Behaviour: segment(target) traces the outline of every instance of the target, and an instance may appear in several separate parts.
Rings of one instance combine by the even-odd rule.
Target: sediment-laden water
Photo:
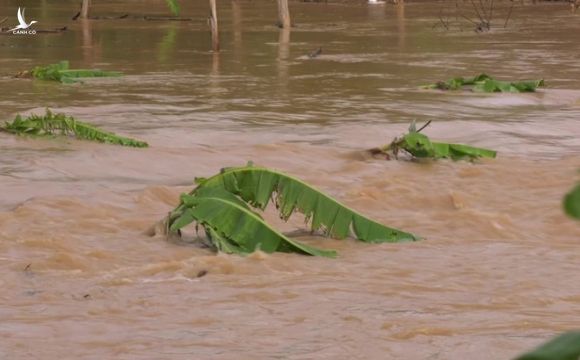
[[[0,358],[17,359],[508,359],[561,331],[580,327],[579,224],[562,214],[561,199],[577,180],[580,145],[580,17],[571,14],[566,4],[518,5],[506,30],[500,26],[486,34],[475,34],[466,22],[463,31],[440,31],[438,4],[413,3],[403,6],[354,4],[290,3],[295,27],[289,32],[275,28],[276,4],[262,1],[218,3],[223,51],[218,55],[210,54],[206,3],[183,4],[183,15],[195,18],[190,22],[157,22],[137,20],[69,21],[76,11],[76,2],[26,4],[27,20],[37,20],[39,28],[70,26],[62,35],[0,36],[0,121],[50,108],[128,136],[149,141],[150,149],[134,149],[68,140],[22,138],[0,134]],[[376,220],[424,236],[424,242],[372,245],[349,240],[339,241],[303,234],[300,240],[340,251],[336,260],[287,254],[239,256],[214,255],[211,251],[146,235],[146,230],[175,206],[180,193],[191,188],[194,177],[212,175],[222,167],[242,165],[249,161],[276,168],[305,180]],[[499,158],[474,163],[441,161],[428,164],[367,158],[360,150],[384,144],[403,133],[411,120],[435,122],[424,131],[434,139],[498,149]],[[472,76],[482,71],[503,79],[545,79],[549,87],[534,94],[498,94],[444,93],[420,90],[419,85],[459,75]],[[77,68],[92,67],[126,72],[125,77],[89,80],[83,85],[64,85],[11,78],[18,71],[65,59]],[[93,14],[163,14],[164,2],[103,1],[94,5]],[[280,224],[272,211],[265,217],[287,232],[303,228],[303,219],[296,214],[288,224]],[[0,5],[0,17],[14,18],[20,3],[9,0]],[[313,60],[305,56],[320,46],[323,54]]]

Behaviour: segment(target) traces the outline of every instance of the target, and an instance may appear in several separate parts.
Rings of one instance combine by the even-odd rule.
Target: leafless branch
[[[512,3],[509,9],[508,16],[507,14],[506,20],[504,24],[504,28],[506,28],[511,16],[513,8],[515,4],[512,0]]]
[[[428,120],[430,121],[427,121],[427,123],[425,123],[422,127],[417,130],[417,133],[421,132],[424,129],[431,124],[432,120]]]

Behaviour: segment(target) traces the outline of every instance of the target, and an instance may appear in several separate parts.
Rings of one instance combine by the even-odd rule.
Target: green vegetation
[[[181,198],[183,209],[180,215],[170,227],[170,231],[176,231],[195,221],[203,226],[208,237],[218,250],[224,252],[242,254],[250,253],[258,249],[268,253],[277,251],[284,252],[293,252],[318,256],[335,257],[337,252],[330,250],[321,250],[293,241],[269,226],[264,220],[243,201],[233,194],[223,189],[211,189],[204,191],[198,191],[195,196],[184,194]]]
[[[431,141],[427,136],[420,133],[423,129],[431,123],[430,121],[417,131],[414,121],[409,128],[409,132],[400,138],[396,138],[389,144],[380,148],[369,149],[369,152],[374,155],[381,154],[390,159],[392,154],[397,159],[399,151],[403,150],[416,158],[426,158],[437,159],[448,158],[454,160],[460,160],[465,159],[472,160],[483,157],[488,158],[496,158],[496,151],[459,144],[436,142]]]
[[[580,357],[580,331],[574,331],[562,334],[534,350],[518,357],[514,360],[578,360]]]
[[[337,254],[333,251],[316,249],[292,240],[268,226],[254,209],[265,210],[272,198],[281,217],[286,222],[295,211],[301,212],[311,224],[311,231],[321,230],[324,235],[339,239],[352,235],[359,240],[372,243],[415,241],[420,239],[414,235],[387,227],[365,217],[298,179],[267,168],[253,167],[251,163],[244,167],[226,168],[219,173],[207,179],[196,179],[198,186],[188,194],[182,194],[181,202],[166,218],[166,230],[168,234],[177,232],[190,223],[195,222],[203,228],[209,240],[216,249],[228,253],[248,254],[258,249],[268,253],[278,251],[332,257]]]
[[[571,331],[558,336],[528,353],[522,355],[513,360],[576,360],[580,359],[580,331]],[[564,209],[567,214],[575,218],[580,220],[580,184],[579,184],[567,194],[564,199]]]
[[[25,72],[19,75],[22,75],[30,76],[36,79],[52,81],[57,81],[63,83],[73,83],[79,81],[84,78],[105,77],[115,77],[123,75],[120,72],[104,71],[94,69],[90,70],[82,69],[69,69],[69,61],[61,61],[61,62],[44,66],[37,66],[29,72]]]
[[[566,213],[572,217],[576,219],[580,220],[580,184],[575,187],[565,196],[563,205]]]
[[[166,0],[166,2],[171,12],[176,16],[178,16],[180,12],[180,7],[178,1],[179,0]]]
[[[0,129],[6,132],[19,135],[48,136],[71,136],[79,139],[133,147],[148,147],[148,144],[145,142],[123,137],[117,135],[100,129],[92,125],[78,121],[74,118],[61,113],[55,115],[47,108],[45,116],[32,115],[24,119],[18,114],[12,123],[6,122],[4,127]]]
[[[545,86],[544,80],[538,80],[511,82],[499,81],[485,74],[481,74],[472,78],[467,78],[459,77],[450,79],[447,81],[440,81],[423,87],[427,89],[452,90],[458,90],[466,88],[470,89],[475,92],[484,92],[488,93],[499,92],[509,92],[514,93],[531,92],[535,92],[537,88]]]

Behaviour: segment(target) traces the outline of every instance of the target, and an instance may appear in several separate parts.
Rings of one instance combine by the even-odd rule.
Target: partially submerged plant
[[[580,220],[580,184],[578,184],[565,196],[563,205],[566,213],[570,216],[576,219]]]
[[[173,15],[178,16],[180,12],[180,8],[178,0],[166,0],[166,3]]]
[[[69,69],[69,61],[62,61],[58,63],[45,66],[37,66],[29,71],[24,71],[16,75],[16,77],[25,77],[51,81],[57,81],[63,83],[72,83],[80,81],[84,78],[105,77],[114,77],[121,76],[122,72],[104,71],[93,69]]]
[[[578,360],[580,357],[580,331],[572,331],[560,335],[530,352],[517,357],[515,360]]]
[[[259,250],[269,253],[276,252],[293,252],[310,255],[336,257],[336,252],[332,250],[323,250],[308,246],[285,236],[268,225],[255,210],[265,210],[271,199],[275,204],[282,220],[287,221],[292,214],[297,211],[305,215],[312,231],[321,230],[324,235],[339,239],[352,235],[359,240],[372,243],[412,241],[420,240],[415,235],[391,228],[369,219],[294,177],[266,168],[254,167],[251,163],[244,167],[225,168],[218,174],[206,179],[196,179],[198,186],[189,193],[181,195],[181,202],[165,219],[165,230],[168,235],[180,234],[182,229],[193,222],[202,227],[212,246],[219,251],[228,253],[247,254]]]
[[[133,147],[149,147],[146,142],[120,136],[113,133],[102,130],[92,125],[78,121],[74,118],[61,113],[53,113],[47,108],[45,116],[40,116],[33,114],[26,118],[17,115],[13,122],[6,122],[4,127],[0,127],[0,130],[19,135],[50,136],[71,136],[79,139]]]
[[[453,90],[469,89],[474,92],[487,92],[485,93],[502,92],[520,93],[525,92],[535,92],[537,88],[545,86],[544,80],[536,80],[512,82],[500,81],[493,78],[486,74],[483,74],[470,78],[459,77],[450,79],[446,81],[441,81],[422,87],[426,89]]]
[[[396,160],[400,151],[404,151],[416,158],[428,158],[435,159],[448,158],[454,160],[468,159],[472,160],[483,157],[492,158],[496,158],[496,151],[459,144],[436,142],[431,141],[427,136],[421,133],[431,122],[430,120],[423,126],[417,130],[415,120],[410,125],[408,133],[399,138],[395,138],[391,143],[380,148],[374,148],[367,151],[373,155],[384,155],[388,160],[393,156]]]

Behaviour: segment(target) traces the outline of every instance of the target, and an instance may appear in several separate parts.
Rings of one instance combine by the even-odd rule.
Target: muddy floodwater
[[[276,9],[274,1],[218,1],[222,53],[211,54],[205,2],[182,2],[182,15],[194,18],[188,22],[144,21],[139,19],[71,21],[79,1],[26,2],[26,16],[44,30],[68,25],[66,33],[20,36],[0,35],[0,122],[49,108],[150,143],[144,150],[63,139],[33,139],[0,134],[0,359],[509,359],[562,331],[580,328],[580,224],[564,216],[560,200],[577,180],[580,161],[580,15],[572,15],[567,4],[517,5],[505,30],[505,6],[497,9],[499,27],[478,35],[466,21],[462,30],[441,31],[439,4],[412,3],[402,6],[355,3],[290,3],[295,28],[284,32],[275,27]],[[212,175],[222,167],[243,165],[250,160],[302,178],[369,217],[426,238],[416,243],[378,244],[326,239],[303,232],[297,235],[302,242],[339,251],[337,260],[289,254],[215,255],[211,250],[146,235],[146,230],[176,205],[180,193],[191,188],[194,177]],[[497,149],[499,158],[472,163],[387,161],[365,157],[361,150],[386,143],[403,133],[411,120],[434,122],[424,133],[436,139]],[[545,79],[548,87],[532,94],[500,94],[444,93],[418,89],[423,84],[459,75],[472,76],[484,71],[501,79]],[[16,72],[67,58],[73,67],[123,71],[125,76],[69,85],[12,78]],[[166,15],[164,1],[105,1],[94,1],[93,15]],[[300,213],[284,224],[269,210],[264,216],[286,232],[304,229]],[[1,0],[0,17],[15,23],[19,1]],[[320,46],[323,52],[312,60],[306,55]]]

